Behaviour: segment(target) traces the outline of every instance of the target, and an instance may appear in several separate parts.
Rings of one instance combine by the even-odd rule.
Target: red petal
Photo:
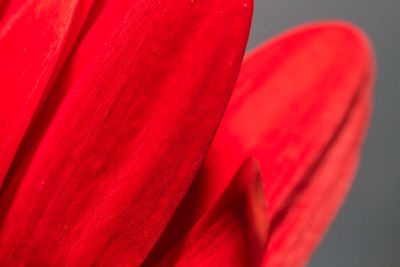
[[[302,179],[292,188],[292,192],[275,212],[271,227],[271,237],[268,250],[264,262],[264,266],[304,266],[323,236],[341,206],[350,187],[357,168],[360,156],[360,152],[364,138],[366,127],[366,123],[369,119],[371,102],[371,84],[370,77],[363,81],[359,85],[359,95],[355,96],[354,101],[343,119],[341,124],[332,137],[331,140],[321,152],[320,158],[310,165],[303,175]]]
[[[264,197],[264,192],[261,178],[257,164],[254,160],[246,160],[238,171],[223,194],[216,203],[201,219],[182,241],[172,250],[166,256],[157,266],[180,266],[184,267],[189,266],[228,266],[232,267],[239,266],[245,267],[252,266],[260,266],[263,256],[267,239],[267,230],[266,207]]]
[[[22,6],[20,1],[11,2],[9,9],[15,12],[9,19],[2,23],[0,30],[0,80],[1,84],[0,99],[0,155],[0,188],[22,138],[25,133],[40,102],[51,82],[51,78],[55,76],[65,60],[81,28],[92,3],[92,0],[79,1],[45,0],[32,0],[25,2]]]
[[[236,168],[245,158],[253,156],[259,160],[264,181],[267,186],[266,197],[268,205],[268,213],[271,217],[270,240],[266,260],[267,266],[301,266],[308,258],[340,206],[352,180],[369,117],[372,76],[372,59],[369,44],[362,33],[353,26],[339,22],[329,22],[304,26],[293,30],[267,43],[246,57],[235,89],[227,110],[203,165],[188,193],[157,246],[154,255],[160,255],[165,248],[179,240],[214,201],[227,185]]]
[[[12,16],[16,14],[21,7],[29,1],[25,0],[0,0],[0,27],[1,27],[8,22],[8,21]]]
[[[252,9],[248,0],[226,2],[211,0],[204,1],[174,0],[159,1],[133,0],[128,8],[122,5],[118,22],[104,42],[92,44],[97,50],[81,60],[86,67],[79,76],[74,70],[65,70],[55,86],[26,141],[19,157],[8,176],[0,201],[0,212],[3,216],[0,237],[0,263],[11,266],[18,264],[79,266],[92,264],[122,266],[138,266],[159,237],[194,177],[203,158],[223,112],[240,67],[248,34]],[[100,16],[94,23],[75,55],[81,55],[82,47],[90,49],[88,42],[101,40],[102,30],[98,25],[104,25],[106,16]],[[103,12],[115,12],[116,2],[111,7],[106,6]],[[69,66],[79,65],[80,59],[76,57]]]
[[[269,266],[301,266],[305,263],[335,214],[350,186],[359,156],[360,148],[368,121],[370,106],[372,58],[369,44],[362,33],[350,25],[339,23],[328,23],[305,26],[290,32],[256,51],[246,59],[233,97],[223,122],[208,156],[205,167],[215,175],[227,177],[242,158],[251,155],[259,159],[264,180],[268,187],[267,196],[268,212],[271,216],[270,237],[265,263]]]

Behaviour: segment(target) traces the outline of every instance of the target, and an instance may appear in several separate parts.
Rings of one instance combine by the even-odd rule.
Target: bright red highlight
[[[296,28],[259,47],[242,61],[250,27],[252,11],[252,0],[229,1],[211,0],[114,1],[0,0],[0,184],[0,266],[44,266],[241,266],[301,266],[305,264],[343,201],[355,172],[371,108],[371,90],[374,74],[372,53],[368,41],[354,26],[338,22],[317,23]]]

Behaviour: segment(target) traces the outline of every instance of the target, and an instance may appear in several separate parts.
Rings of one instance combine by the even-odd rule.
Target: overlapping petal
[[[209,211],[204,215],[194,227],[176,247],[167,254],[157,266],[211,266],[226,266],[235,267],[260,266],[266,246],[268,225],[267,220],[263,186],[257,163],[254,159],[248,159],[242,165],[222,195]]]
[[[268,266],[301,266],[306,262],[342,202],[351,183],[357,163],[370,112],[371,87],[373,79],[373,61],[369,44],[364,35],[354,26],[338,22],[328,22],[302,26],[280,36],[257,49],[246,57],[228,108],[203,165],[196,179],[167,229],[152,253],[153,258],[160,257],[170,245],[183,237],[201,215],[217,198],[225,188],[236,169],[244,159],[251,156],[259,160],[264,182],[267,186],[265,195],[271,220],[268,248],[264,264]]]
[[[68,56],[92,5],[93,0],[75,0],[71,1],[53,0],[31,0],[27,1],[9,1],[2,2],[4,12],[0,30],[0,79],[1,83],[0,98],[0,155],[0,188],[3,181],[22,139],[43,99],[57,74]],[[9,4],[8,9],[5,4]]]
[[[87,265],[121,265],[138,266],[155,243],[190,184],[204,156],[224,110],[240,66],[248,35],[253,3],[247,0],[235,1],[198,1],[182,0],[154,1],[140,0],[136,1],[102,1],[89,16],[91,22],[84,26],[85,35],[80,37],[78,46],[55,82],[25,137],[1,191],[0,202],[1,221],[0,248],[0,260],[3,265],[16,266],[25,264],[78,266]],[[50,19],[59,14],[48,14]]]

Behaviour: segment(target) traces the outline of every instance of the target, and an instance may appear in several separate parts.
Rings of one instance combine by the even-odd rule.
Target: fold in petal
[[[259,160],[264,183],[269,186],[266,190],[267,214],[271,217],[270,238],[265,262],[266,266],[300,266],[305,263],[331,221],[344,198],[353,178],[370,113],[371,86],[373,81],[373,61],[368,40],[356,27],[341,22],[327,22],[303,26],[290,31],[265,44],[246,57],[229,105],[205,160],[194,182],[152,254],[156,258],[163,254],[168,247],[178,241],[217,198],[225,188],[237,167],[246,157],[254,157]]]
[[[17,13],[20,8],[28,1],[26,0],[0,0],[0,27],[2,27],[9,19],[11,17],[16,13]]]
[[[93,44],[97,51],[92,57],[82,57],[85,67],[79,76],[68,68],[62,72],[37,119],[25,139],[23,146],[8,175],[0,199],[1,228],[0,241],[0,264],[11,266],[20,264],[70,266],[104,265],[109,266],[138,266],[156,242],[193,179],[206,152],[224,110],[239,70],[248,36],[253,5],[249,0],[233,1],[198,1],[180,0],[156,1],[138,0],[118,11],[123,14],[104,42]],[[87,43],[97,39],[89,36],[102,35],[101,28],[96,26],[101,14],[94,22],[74,55],[78,55],[81,47],[91,48]],[[78,64],[81,59],[72,57],[70,64]],[[103,12],[111,11],[105,6]]]
[[[269,242],[269,248],[264,261],[264,266],[304,266],[315,249],[341,206],[350,187],[357,168],[366,128],[366,123],[369,119],[371,104],[370,79],[366,78],[359,86],[360,90],[359,95],[355,96],[354,101],[331,140],[321,152],[321,156],[307,169],[302,180],[293,188],[291,193],[275,213],[270,227],[272,236]]]
[[[347,24],[334,22],[309,25],[293,30],[257,50],[247,57],[238,80],[237,86],[221,126],[205,163],[205,176],[212,180],[213,174],[226,177],[242,157],[251,155],[259,160],[264,181],[268,186],[266,193],[268,212],[271,216],[270,239],[265,260],[265,266],[300,266],[304,265],[336,213],[346,194],[353,178],[369,118],[373,64],[369,42],[357,28]]]
[[[243,164],[238,171],[223,194],[214,205],[199,221],[194,227],[176,247],[167,254],[157,266],[210,266],[220,266],[241,267],[260,266],[266,246],[267,238],[267,225],[266,208],[262,181],[256,161],[252,159],[248,159]],[[153,265],[143,265],[146,266],[155,266]]]
[[[0,187],[24,135],[51,82],[52,77],[56,76],[58,71],[63,64],[74,43],[92,4],[92,0],[74,0],[70,1],[54,0],[31,0],[24,3],[20,1],[11,1],[8,7],[11,11],[5,14],[0,29],[0,80],[1,84],[0,97],[0,155]]]

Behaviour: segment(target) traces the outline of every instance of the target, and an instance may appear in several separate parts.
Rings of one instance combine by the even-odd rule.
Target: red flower
[[[353,26],[338,22],[316,23],[295,29],[267,43],[248,55],[241,66],[250,26],[252,10],[252,0],[227,1],[213,0],[108,1],[78,0],[2,0],[0,4],[0,182],[0,266],[261,266],[298,266],[304,265],[340,206],[352,180],[369,116],[373,68],[371,50],[365,37]],[[221,122],[228,100],[229,104]]]

